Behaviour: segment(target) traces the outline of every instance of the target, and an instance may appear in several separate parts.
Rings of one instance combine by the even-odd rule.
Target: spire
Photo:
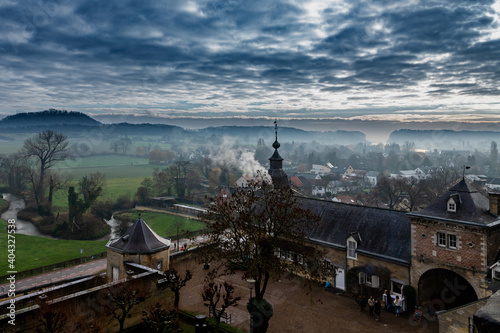
[[[283,158],[279,155],[278,149],[280,146],[277,135],[278,131],[277,119],[274,123],[275,125],[275,141],[272,146],[275,150],[273,154],[269,159],[270,163],[270,168],[268,172],[272,179],[273,185],[276,187],[282,187],[289,186],[288,181],[288,177],[282,168],[282,164]]]

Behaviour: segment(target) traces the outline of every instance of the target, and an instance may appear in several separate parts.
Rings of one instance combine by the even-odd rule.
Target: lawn
[[[127,216],[131,220],[136,220],[140,212],[142,218],[159,236],[167,238],[177,236],[177,226],[179,226],[179,232],[183,233],[186,231],[193,231],[205,229],[206,227],[205,223],[193,219],[175,215],[150,212],[141,212],[133,210],[132,211],[121,214]]]
[[[106,178],[105,183],[102,194],[98,199],[100,201],[104,201],[108,200],[114,201],[121,196],[125,195],[129,197],[127,198],[133,199],[137,190],[144,178],[142,177],[130,177],[126,178]],[[68,208],[68,190],[66,187],[64,190],[60,190],[56,192],[53,199],[53,203],[54,207],[56,207],[55,211],[62,212],[66,212]],[[72,182],[67,186],[77,186],[77,182]]]
[[[31,269],[56,263],[80,257],[80,249],[84,250],[82,255],[87,256],[106,251],[106,246],[107,241],[90,241],[58,240],[48,239],[44,237],[15,234],[15,256],[16,254],[15,271],[21,271]],[[152,229],[159,235],[166,238],[177,236],[177,225],[179,225],[179,232],[193,231],[205,229],[205,223],[181,216],[151,212],[141,212],[141,216]],[[0,257],[0,276],[5,275],[8,269],[7,233],[6,230],[7,223],[0,219],[0,250],[3,254]],[[133,210],[124,214],[134,221],[138,216],[139,212]]]
[[[53,240],[38,236],[30,236],[19,234],[15,234],[15,271],[21,271],[31,269],[56,263],[80,257],[80,249],[84,250],[82,255],[87,256],[100,253],[106,251],[105,245],[108,241],[85,241],[63,240]],[[8,254],[6,225],[5,221],[0,220],[0,251],[2,254],[0,257],[0,275],[5,275],[8,269]]]

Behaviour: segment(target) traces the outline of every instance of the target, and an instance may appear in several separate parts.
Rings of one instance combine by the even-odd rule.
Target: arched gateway
[[[418,301],[423,307],[427,308],[432,312],[447,310],[476,301],[478,297],[472,285],[462,276],[450,270],[438,268],[429,270],[422,275],[418,282]]]

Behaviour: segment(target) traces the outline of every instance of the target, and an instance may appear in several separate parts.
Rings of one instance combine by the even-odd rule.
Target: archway
[[[423,274],[420,278],[418,285],[418,299],[420,304],[433,312],[451,309],[477,300],[478,298],[474,289],[470,283],[458,274],[452,271],[444,269],[431,269]]]

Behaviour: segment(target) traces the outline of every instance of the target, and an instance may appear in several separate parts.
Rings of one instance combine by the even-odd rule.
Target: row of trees
[[[372,193],[363,196],[364,203],[371,206],[380,206],[384,204],[390,209],[394,209],[412,211],[423,208],[433,202],[438,197],[447,191],[461,176],[463,171],[453,168],[440,168],[431,173],[428,178],[423,179],[411,178],[410,179],[401,177],[393,178],[386,176],[380,178],[375,189]]]
[[[92,207],[101,193],[105,182],[105,176],[99,172],[84,176],[75,186],[71,186],[69,181],[51,169],[58,163],[72,157],[66,135],[51,130],[47,130],[25,140],[22,148],[18,153],[0,157],[0,180],[7,185],[7,190],[15,195],[22,195],[27,203],[26,211],[34,211],[39,215],[45,217],[44,223],[49,233],[57,233],[60,237],[65,229],[73,229],[73,225],[86,225],[83,217]],[[68,188],[68,203],[69,209],[66,222],[57,221],[58,215],[54,217],[52,204],[54,192]],[[63,213],[62,220],[67,217]]]

